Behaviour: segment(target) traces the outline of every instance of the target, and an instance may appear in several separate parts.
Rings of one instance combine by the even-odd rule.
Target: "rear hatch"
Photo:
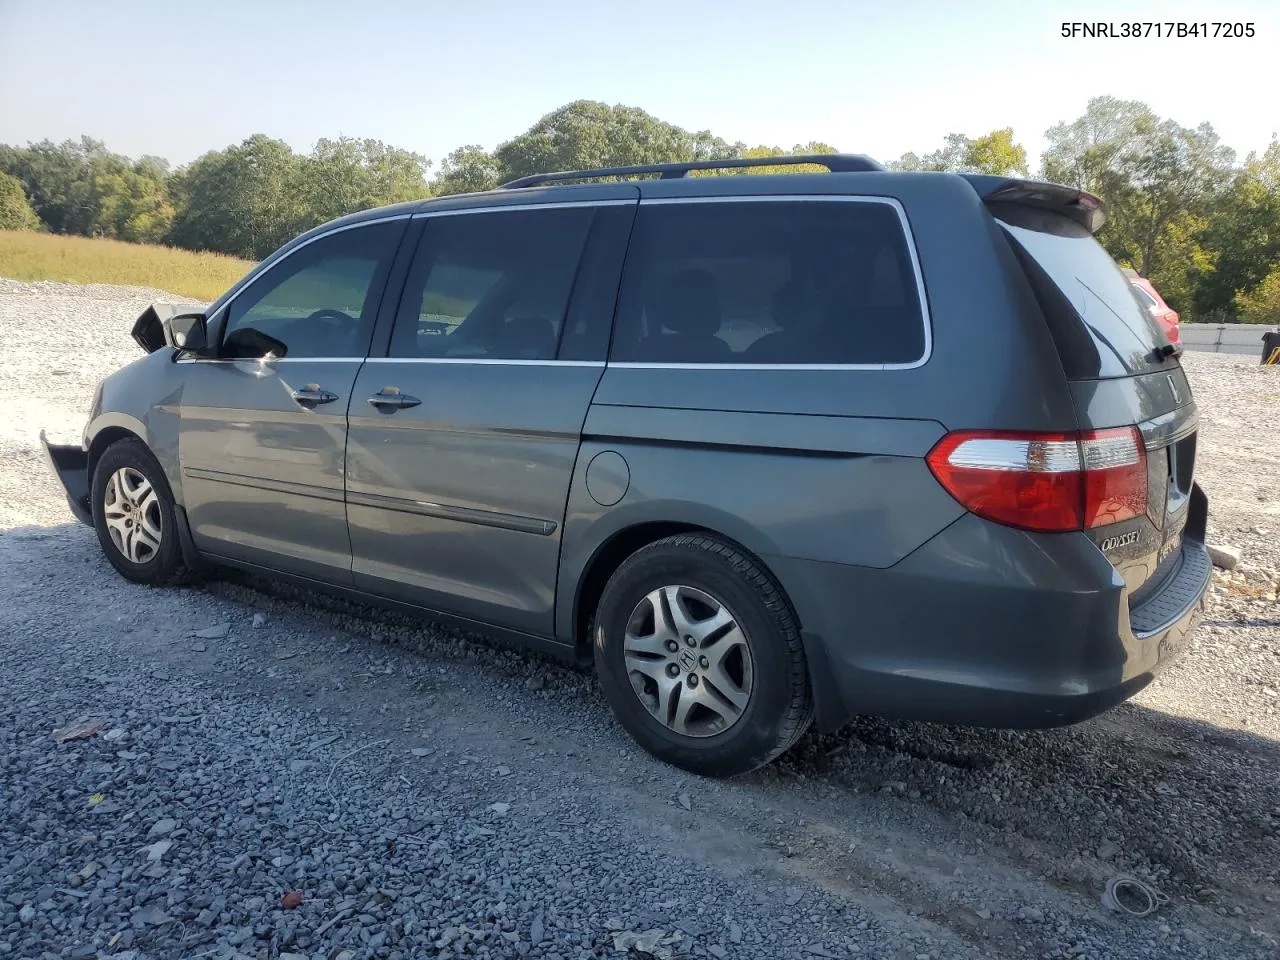
[[[1182,536],[1204,538],[1203,497],[1197,510],[1192,507],[1198,413],[1179,358],[1181,348],[1169,343],[1157,321],[1135,296],[1127,278],[1093,235],[1103,223],[1101,203],[1088,194],[1052,185],[974,177],[973,181],[1009,241],[1028,278],[1057,345],[1073,396],[1080,431],[1084,432],[1133,427],[1140,431],[1147,468],[1146,507],[1133,517],[1086,530],[1127,582],[1131,610],[1140,606],[1179,568]]]

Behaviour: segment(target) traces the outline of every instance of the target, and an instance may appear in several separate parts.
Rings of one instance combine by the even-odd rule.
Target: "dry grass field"
[[[110,240],[19,231],[0,231],[0,276],[26,281],[53,280],[84,284],[100,283],[157,288],[206,302],[214,299],[248,271],[252,262],[224,255]]]

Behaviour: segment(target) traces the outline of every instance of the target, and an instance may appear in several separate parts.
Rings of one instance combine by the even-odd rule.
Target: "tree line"
[[[579,101],[565,105],[491,151],[475,145],[460,146],[435,167],[427,157],[371,139],[320,139],[309,153],[298,153],[284,142],[259,133],[175,170],[160,157],[125,158],[94,139],[0,147],[0,229],[27,229],[155,243],[261,259],[297,233],[354,210],[414,199],[490,189],[504,181],[539,172],[659,162],[837,152],[833,146],[815,141],[791,148],[726,141],[708,131],[691,132],[633,107]],[[1032,171],[1010,127],[973,137],[955,132],[930,154],[908,153],[888,163],[891,169],[988,173],[1041,178],[1086,189],[1106,200],[1111,217],[1099,238],[1119,262],[1150,278],[1174,308],[1195,319],[1280,322],[1280,140],[1240,161],[1207,123],[1191,128],[1158,116],[1142,102],[1103,97],[1090,100],[1082,117],[1050,127],[1040,169]]]

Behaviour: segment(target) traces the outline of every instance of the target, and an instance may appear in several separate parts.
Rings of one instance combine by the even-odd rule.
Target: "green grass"
[[[51,280],[78,283],[96,283],[147,286],[204,301],[214,300],[253,266],[252,262],[223,255],[111,240],[20,231],[0,231],[0,276],[24,281]]]

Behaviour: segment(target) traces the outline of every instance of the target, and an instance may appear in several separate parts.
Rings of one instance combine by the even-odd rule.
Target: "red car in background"
[[[1132,269],[1123,269],[1138,300],[1156,320],[1171,344],[1180,344],[1179,321],[1179,314],[1169,306],[1150,282]]]

